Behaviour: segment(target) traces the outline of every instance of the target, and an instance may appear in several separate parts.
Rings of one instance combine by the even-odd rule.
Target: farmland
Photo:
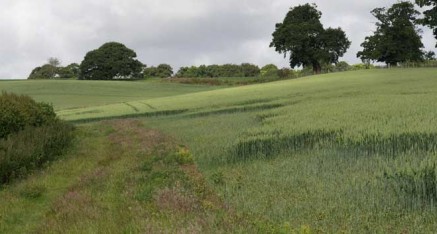
[[[59,230],[66,226],[84,230],[88,223],[98,222],[88,230],[110,230],[111,225],[94,216],[106,208],[115,214],[111,218],[120,222],[113,230],[137,232],[159,229],[172,222],[169,230],[238,232],[238,228],[262,232],[300,231],[361,233],[365,232],[388,233],[429,233],[437,230],[437,179],[436,175],[437,149],[437,74],[435,69],[377,69],[330,74],[231,88],[152,82],[29,81],[13,82],[0,82],[0,90],[27,93],[38,100],[52,102],[61,118],[75,123],[81,136],[75,149],[66,156],[65,163],[54,163],[43,172],[5,188],[0,193],[0,231]],[[166,181],[169,190],[160,187],[158,194],[174,189],[167,180],[154,180],[150,170],[163,169],[158,166],[139,171],[135,162],[148,163],[147,158],[158,152],[175,151],[174,146],[162,150],[145,152],[146,158],[137,158],[155,135],[161,140],[156,145],[177,145],[189,151],[205,182],[203,190],[216,195],[205,196],[189,189],[200,181],[178,174],[169,176],[175,180],[190,181],[191,185],[181,184],[195,201],[202,201],[199,209],[185,209],[181,216],[157,212],[149,200],[160,201],[155,194],[147,195],[145,185],[158,181]],[[62,199],[71,195],[93,208],[81,207],[89,213],[82,214],[61,209]],[[137,204],[128,192],[124,200],[114,196],[125,189],[124,184],[130,182],[133,193],[148,197]],[[145,215],[148,208],[160,214],[147,219],[153,224],[146,229],[136,228],[145,224],[135,214]],[[42,196],[35,199],[23,198],[22,193],[30,188],[40,188],[43,183]],[[198,214],[206,214],[210,218],[193,224],[190,220],[179,220],[186,216],[199,221]],[[186,172],[186,167],[170,163],[168,170]],[[134,213],[116,207],[139,205]],[[75,182],[70,180],[84,174],[91,175]],[[65,220],[57,219],[57,214],[68,214]],[[185,221],[193,229],[183,229]],[[85,195],[97,195],[89,201]],[[111,152],[125,157],[112,157]],[[33,216],[25,216],[30,211],[35,211]],[[125,220],[116,217],[133,217]],[[249,222],[240,221],[245,216]],[[19,225],[28,222],[26,228]],[[143,181],[141,177],[153,179]]]

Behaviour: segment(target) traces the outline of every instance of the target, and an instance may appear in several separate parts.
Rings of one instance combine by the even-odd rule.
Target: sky
[[[261,66],[272,63],[280,67],[288,67],[288,60],[269,46],[276,23],[282,22],[290,7],[309,2],[304,0],[92,0],[0,0],[0,79],[20,79],[27,78],[33,68],[45,64],[49,57],[57,57],[64,66],[74,62],[80,63],[87,52],[97,48],[106,42],[113,41],[121,42],[136,52],[139,60],[149,66],[167,63],[173,66],[175,70],[182,66],[234,63],[239,64],[245,62],[253,63]],[[365,37],[372,34],[376,21],[369,12],[376,7],[388,7],[398,0],[312,0],[323,14],[321,20],[325,27],[341,27],[346,33],[352,44],[346,55],[341,59],[352,64],[361,62],[355,57]],[[427,50],[434,50],[435,40],[429,29],[424,29],[423,41]]]

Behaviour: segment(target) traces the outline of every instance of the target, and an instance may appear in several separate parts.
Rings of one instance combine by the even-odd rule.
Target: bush
[[[283,69],[279,69],[277,73],[278,77],[282,79],[293,78],[295,77],[294,71],[292,69],[288,68],[281,68]]]
[[[39,167],[61,155],[65,148],[69,146],[73,139],[72,126],[58,119],[52,106],[48,104],[36,102],[28,96],[12,94],[3,92],[0,98],[0,183],[9,182],[11,179],[24,176],[30,171]]]
[[[272,64],[269,64],[262,67],[260,72],[262,77],[277,77],[278,75],[278,69],[276,65]]]
[[[28,96],[11,94],[4,92],[0,96],[0,138],[4,138],[10,134],[22,130],[27,126],[31,126],[36,127],[56,121],[56,115],[52,106],[48,104],[36,102]]]
[[[0,183],[5,183],[9,182],[13,179],[22,177],[24,176],[33,170],[43,166],[48,162],[52,161],[58,158],[72,142],[73,138],[73,127],[70,125],[61,121],[56,121],[53,123],[38,127],[28,127],[21,131],[13,134],[4,139],[0,139]]]
[[[342,71],[346,71],[350,70],[350,66],[347,62],[341,61],[342,62],[338,62],[335,67],[335,70],[340,72]]]

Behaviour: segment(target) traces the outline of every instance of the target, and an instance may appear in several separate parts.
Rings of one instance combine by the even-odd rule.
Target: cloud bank
[[[289,61],[269,47],[275,24],[282,21],[291,6],[307,3],[303,0],[290,1],[286,0],[163,0],[96,0],[92,1],[78,0],[1,0],[0,15],[0,78],[26,78],[33,68],[44,64],[49,57],[58,57],[64,65],[74,62],[80,63],[87,52],[109,41],[118,41],[135,50],[139,60],[148,65],[156,65],[162,63],[168,63],[175,67],[194,65],[250,62],[261,66],[271,62],[283,68],[287,66]],[[373,32],[375,21],[369,12],[374,8],[392,5],[397,0],[388,0],[383,3],[378,0],[355,1],[343,0],[314,0],[323,14],[322,21],[325,27],[343,27],[353,44],[343,59],[353,64],[360,61],[355,57],[365,37]],[[424,30],[423,41],[428,50],[434,49],[435,41],[430,30]]]

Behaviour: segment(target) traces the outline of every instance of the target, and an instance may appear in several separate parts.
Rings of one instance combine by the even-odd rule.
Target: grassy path
[[[0,233],[206,233],[224,233],[254,230],[258,231],[270,228],[268,224],[258,221],[247,222],[249,218],[232,210],[211,190],[205,180],[192,161],[192,157],[188,149],[183,146],[178,146],[173,139],[155,130],[145,129],[138,120],[116,120],[79,128],[77,146],[61,161],[54,162],[46,169],[33,175],[26,179],[3,188],[0,192]]]

